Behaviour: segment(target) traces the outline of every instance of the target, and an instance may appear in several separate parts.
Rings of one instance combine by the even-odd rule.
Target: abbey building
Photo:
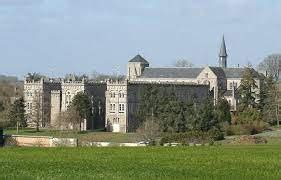
[[[198,101],[199,103],[209,95],[213,96],[214,104],[218,100],[219,96],[223,96],[229,103],[231,107],[231,111],[235,112],[237,104],[237,89],[240,85],[245,68],[229,68],[227,65],[227,59],[228,55],[224,38],[223,37],[219,54],[219,66],[217,67],[208,66],[200,68],[170,67],[172,68],[154,68],[149,66],[149,62],[140,55],[136,55],[133,59],[129,60],[127,68],[127,80],[123,82],[107,83],[106,100],[106,127],[112,131],[117,132],[129,132],[134,130],[135,125],[133,124],[138,122],[133,116],[137,110],[137,106],[140,100],[139,95],[140,88],[148,84],[153,84],[157,86],[170,85],[172,84],[175,88],[177,97],[183,101],[187,101],[192,97],[198,97]],[[259,74],[253,69],[252,70],[256,81],[257,87],[255,90],[258,95],[260,86]]]
[[[121,81],[111,81],[96,83],[88,80],[84,78],[80,79],[71,78],[67,79],[42,79],[38,81],[30,80],[26,79],[24,85],[24,96],[26,104],[26,113],[31,126],[33,122],[32,118],[34,115],[34,109],[39,108],[42,110],[39,115],[40,121],[42,126],[54,127],[57,123],[57,118],[60,113],[66,111],[68,106],[75,95],[79,92],[85,92],[91,100],[92,104],[92,111],[97,113],[96,119],[85,120],[83,130],[104,127],[109,131],[118,132],[134,132],[139,124],[135,115],[138,109],[138,105],[140,101],[140,92],[142,88],[151,85],[167,88],[173,85],[177,98],[183,101],[195,100],[200,103],[209,96],[211,96],[215,104],[219,96],[225,96],[231,107],[231,111],[235,112],[237,103],[237,89],[241,82],[244,68],[229,68],[227,65],[227,59],[228,55],[224,38],[223,37],[218,60],[220,65],[216,67],[210,66],[195,68],[175,67],[167,68],[154,68],[149,66],[149,62],[140,55],[136,55],[133,59],[129,60],[127,67],[127,75],[125,80]],[[260,84],[259,75],[253,68],[253,72],[258,87],[254,90],[259,93]]]

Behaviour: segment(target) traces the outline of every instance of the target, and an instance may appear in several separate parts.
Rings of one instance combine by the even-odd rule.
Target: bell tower
[[[140,76],[141,76],[141,75],[143,71],[146,67],[149,67],[149,62],[142,57],[142,56],[138,54],[139,55],[137,55],[132,59],[128,62],[127,79],[129,80],[133,80]]]

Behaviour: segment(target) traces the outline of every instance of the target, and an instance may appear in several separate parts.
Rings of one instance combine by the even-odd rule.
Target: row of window
[[[119,123],[120,121],[120,119],[118,118],[113,118],[113,123]]]
[[[119,104],[118,108],[119,112],[120,113],[124,113],[125,111],[125,104]],[[110,104],[110,112],[115,112],[116,110],[116,104],[112,103],[114,104]]]
[[[26,94],[29,98],[30,95],[31,98],[33,94],[31,93],[33,92],[27,92]]]
[[[234,83],[230,82],[229,87],[230,91],[231,90],[234,88],[232,87],[237,88],[237,82],[232,82]]]
[[[27,103],[26,106],[28,110],[31,110],[32,108],[32,103]]]
[[[71,100],[71,95],[66,95],[65,100],[65,102],[66,106],[70,104]]]
[[[124,98],[126,96],[124,95],[126,94],[122,93],[117,94],[119,95],[119,98]],[[114,93],[110,93],[110,97],[113,98],[117,97],[115,96],[117,95],[113,92]]]

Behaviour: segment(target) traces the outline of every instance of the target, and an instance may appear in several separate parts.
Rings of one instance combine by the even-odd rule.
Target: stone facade
[[[27,121],[30,126],[34,126],[32,115],[35,109],[35,104],[39,103],[41,111],[40,122],[40,127],[54,127],[58,125],[57,116],[62,112],[66,111],[72,100],[75,95],[79,92],[84,92],[91,98],[92,106],[92,110],[96,115],[94,119],[88,120],[83,124],[84,130],[89,129],[104,128],[105,108],[105,97],[106,83],[97,83],[88,81],[85,79],[80,80],[68,79],[65,80],[61,79],[51,79],[43,78],[39,81],[31,81],[26,79],[24,83],[24,97],[26,105],[26,109]]]
[[[59,82],[47,80],[42,78],[38,81],[31,80],[25,79],[24,84],[24,92],[25,108],[27,117],[27,121],[30,126],[34,125],[34,119],[33,115],[38,112],[34,112],[35,110],[39,112],[41,114],[40,117],[40,126],[45,127],[49,125],[51,120],[51,113],[50,115],[51,109],[51,92],[56,90],[60,90],[60,84]]]

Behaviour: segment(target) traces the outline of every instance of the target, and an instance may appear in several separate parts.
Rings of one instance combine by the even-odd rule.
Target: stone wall
[[[57,138],[46,136],[35,136],[17,135],[12,135],[8,136],[9,135],[5,136],[5,146],[20,146],[39,147],[57,147],[61,146],[72,147],[76,147],[78,146],[78,142],[77,139],[73,138]]]

